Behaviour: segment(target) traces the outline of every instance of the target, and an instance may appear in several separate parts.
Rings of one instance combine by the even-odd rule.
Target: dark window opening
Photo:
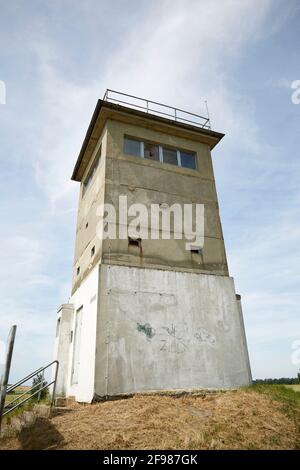
[[[202,249],[198,247],[191,247],[190,250],[191,253],[196,254],[200,254],[202,253]]]
[[[93,246],[91,250],[91,257],[93,257],[95,253],[95,246]]]
[[[141,239],[139,238],[135,239],[130,237],[128,237],[128,245],[131,246],[141,247]]]
[[[177,154],[177,150],[173,149],[165,148],[163,148],[163,162],[166,163],[176,165],[178,165]]]
[[[60,328],[61,318],[58,318],[56,328],[56,337],[60,336],[59,335]]]
[[[159,161],[159,146],[157,145],[145,142],[144,145],[144,158],[152,160]]]
[[[195,169],[196,169],[196,157],[195,153],[190,152],[180,151],[181,166],[186,168]]]
[[[87,221],[85,227],[87,230],[88,226],[88,222]]]
[[[80,273],[80,267],[81,266],[77,267],[77,277]]]

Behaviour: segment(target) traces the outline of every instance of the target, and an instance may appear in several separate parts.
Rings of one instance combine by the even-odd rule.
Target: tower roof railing
[[[206,116],[193,113],[168,105],[132,95],[110,89],[107,89],[102,100],[106,101],[127,106],[127,107],[171,119],[175,121],[184,123],[207,129],[211,129],[211,124],[206,100],[204,101],[206,109]]]

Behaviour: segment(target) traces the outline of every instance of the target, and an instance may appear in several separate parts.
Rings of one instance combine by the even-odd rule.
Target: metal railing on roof
[[[171,106],[167,105],[147,99],[109,89],[107,89],[102,100],[114,103],[124,105],[133,109],[139,110],[143,112],[149,113],[171,119],[175,121],[184,123],[207,129],[211,129],[210,120],[206,101],[205,100],[206,116],[204,116],[193,113]]]

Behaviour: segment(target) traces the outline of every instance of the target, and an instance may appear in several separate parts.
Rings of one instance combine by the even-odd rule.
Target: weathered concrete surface
[[[85,279],[70,299],[70,304],[65,304],[59,309],[58,316],[61,320],[60,327],[60,333],[55,342],[55,349],[54,358],[59,360],[59,371],[57,389],[57,395],[69,396],[75,396],[77,401],[86,402],[91,402],[94,396],[95,372],[96,340],[97,319],[99,314],[99,298],[98,294],[99,284],[99,264]],[[76,312],[82,308],[82,322],[80,330],[80,337],[78,341],[79,352],[78,381],[74,383],[72,376],[74,365],[74,341],[76,333]]]
[[[66,395],[68,388],[68,382],[70,354],[70,340],[73,321],[74,313],[74,305],[70,303],[59,306],[57,314],[57,329],[55,341],[54,352],[54,358],[59,360],[59,365],[56,389],[57,395]],[[53,370],[54,375],[55,370]]]
[[[102,147],[102,155],[96,173],[88,190],[83,197],[83,184],[81,184],[79,199],[77,218],[76,238],[73,271],[72,293],[74,293],[81,283],[92,270],[97,265],[101,259],[102,251],[102,238],[97,235],[97,226],[99,222],[99,218],[97,215],[97,207],[104,203],[105,183],[105,170],[106,160],[104,156],[106,152],[106,130],[104,130],[99,139],[92,154],[91,159],[84,174],[83,181],[89,170],[101,145]],[[95,245],[95,254],[91,258],[91,249]],[[78,266],[80,269],[80,275],[76,274]]]
[[[75,396],[78,401],[91,401],[95,394],[101,397],[152,390],[238,387],[250,383],[251,376],[240,303],[236,299],[233,281],[229,276],[210,150],[222,139],[222,134],[170,123],[124,108],[104,105],[96,119],[72,178],[81,182],[77,226],[71,303],[74,307],[73,315],[66,315],[65,326],[56,342],[56,356],[63,363],[59,387],[68,396]],[[148,208],[153,204],[204,204],[204,246],[202,252],[196,254],[186,250],[186,240],[142,239],[140,247],[130,246],[127,239],[103,240],[103,226],[98,209],[104,203],[112,203],[118,211],[119,195],[128,196],[128,204],[143,203]],[[188,169],[123,154],[124,135],[142,140],[195,152],[197,160],[197,170]],[[74,340],[77,310],[82,318],[80,338],[76,352],[76,380],[72,380],[72,369],[74,361]],[[83,195],[83,183],[101,146],[101,159],[88,190]]]
[[[106,122],[107,134],[107,144],[105,187],[105,202],[109,202],[118,207],[119,194],[127,196],[129,205],[136,203],[142,203],[150,210],[150,204],[166,204],[170,206],[175,203],[182,205],[187,203],[204,204],[205,208],[204,217],[205,240],[202,257],[194,257],[185,247],[185,240],[142,240],[142,255],[129,250],[126,240],[104,241],[102,255],[102,262],[122,264],[143,267],[157,267],[200,272],[209,272],[222,275],[228,275],[228,270],[214,178],[210,148],[208,144],[177,135],[170,135],[160,130],[132,124],[110,119]],[[124,154],[123,149],[125,134],[142,140],[156,142],[163,145],[186,149],[195,152],[197,160],[197,170],[188,169],[136,157],[132,157]]]
[[[121,123],[125,123],[159,132],[163,132],[172,137],[181,137],[190,140],[207,144],[211,150],[224,136],[224,134],[189,124],[164,118],[150,113],[141,112],[134,109],[114,104],[110,102],[98,100],[94,113],[92,117],[91,121],[72,175],[72,180],[77,181],[81,181],[89,163],[92,155],[107,121],[112,119]]]
[[[250,384],[252,381],[252,374],[250,365],[250,361],[247,343],[247,341],[244,322],[242,306],[241,297],[239,294],[236,294],[237,306],[238,306],[239,316],[241,328],[241,338],[243,343],[243,347],[245,352],[246,357],[247,371]]]
[[[170,135],[164,126],[152,128],[150,122],[146,128],[144,120],[136,118],[136,125],[126,121],[125,116],[121,122],[117,112],[103,123],[103,127],[94,146],[82,177],[78,214],[73,274],[73,293],[97,263],[104,262],[154,268],[171,269],[228,275],[228,270],[210,150],[210,146],[205,140],[201,143],[201,135],[194,136],[187,133],[183,135]],[[113,204],[118,215],[119,195],[127,196],[129,205],[142,202],[150,211],[150,204],[172,204],[176,203],[181,205],[193,203],[204,204],[205,210],[204,232],[205,237],[203,251],[201,256],[192,255],[185,247],[186,240],[174,240],[172,235],[170,240],[142,240],[142,256],[134,250],[129,249],[127,240],[102,240],[99,224],[100,218],[97,209],[103,203]],[[129,135],[139,139],[196,152],[197,170],[188,169],[123,154],[124,136]],[[83,182],[99,149],[102,145],[101,159],[93,180],[87,192],[83,196]],[[91,258],[91,249],[95,245],[95,254]],[[77,267],[81,268],[78,276]]]
[[[97,333],[96,380],[95,392],[99,396],[113,395],[150,390],[197,388],[229,388],[250,384],[249,364],[243,327],[236,299],[233,281],[230,277],[102,265],[100,285],[101,306],[98,318]]]

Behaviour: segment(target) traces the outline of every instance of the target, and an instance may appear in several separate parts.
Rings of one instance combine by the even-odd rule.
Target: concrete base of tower
[[[236,297],[233,279],[229,277],[152,269],[146,269],[102,264],[100,280],[100,309],[97,330],[97,350],[95,368],[95,392],[97,396],[108,396],[152,390],[210,388],[233,388],[251,384],[251,375],[240,301]]]
[[[251,384],[251,375],[241,307],[240,296],[236,296],[233,279],[229,277],[114,265],[99,265],[81,285],[70,300],[74,307],[74,317],[69,328],[73,337],[66,355],[66,348],[57,347],[57,351],[63,351],[69,362],[67,377],[59,382],[64,384],[66,395],[75,396],[78,401],[90,401],[95,397],[109,397],[151,391],[237,388]],[[64,359],[64,375],[67,369]],[[70,322],[70,313],[66,311]]]

